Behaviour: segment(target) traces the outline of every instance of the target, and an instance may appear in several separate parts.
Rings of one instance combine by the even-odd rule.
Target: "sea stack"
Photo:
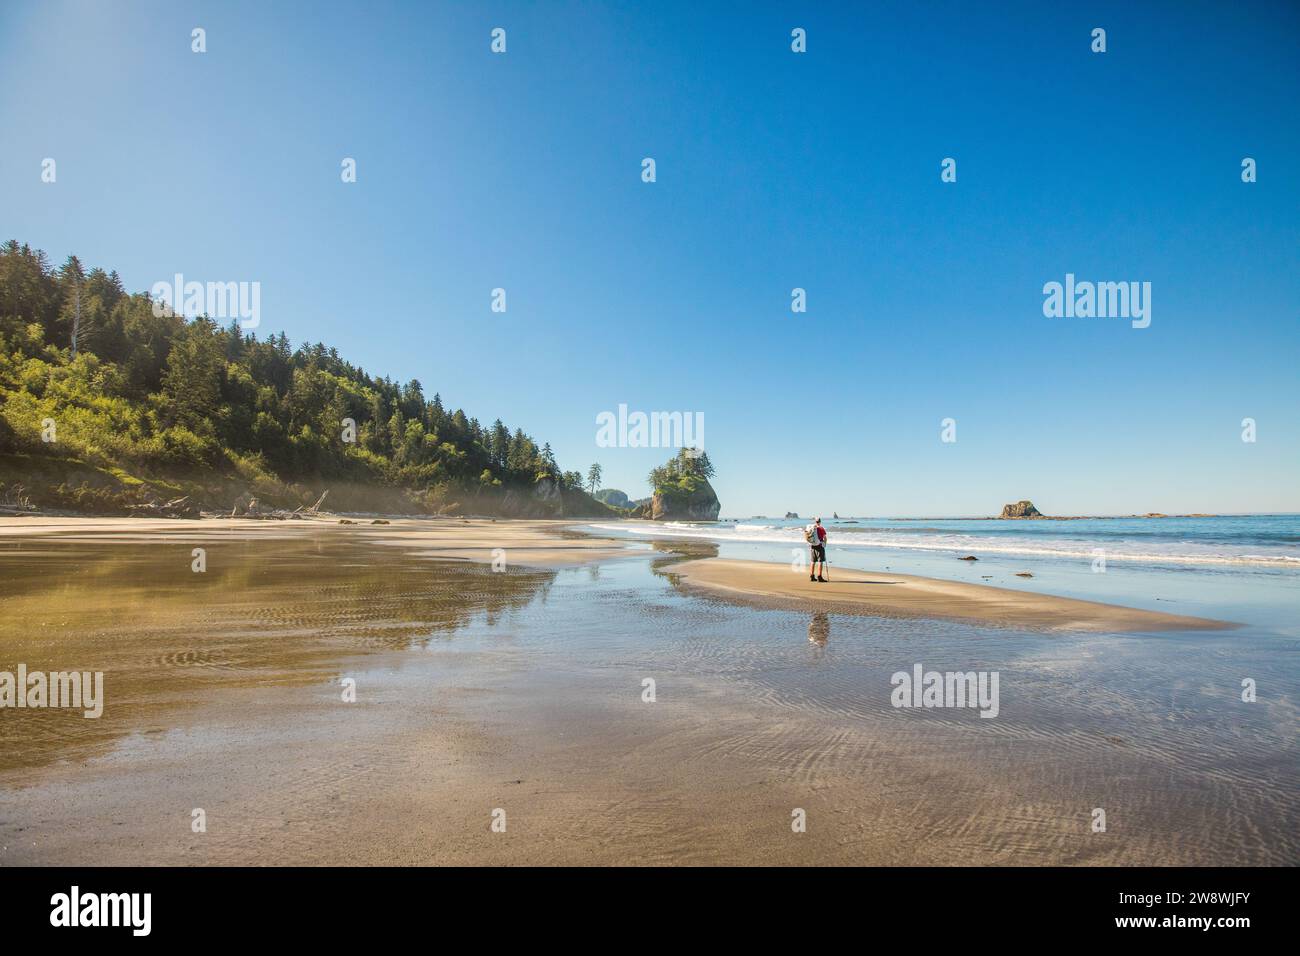
[[[646,516],[653,520],[717,521],[720,513],[720,503],[708,479],[713,476],[714,470],[706,451],[683,447],[675,457],[662,466],[651,471],[649,478],[653,493]]]
[[[699,479],[691,490],[683,492],[675,489],[669,493],[658,489],[653,496],[649,511],[649,517],[653,520],[717,521],[720,513],[720,503],[712,486],[706,479]]]
[[[1020,500],[1019,502],[1005,505],[1000,516],[1004,519],[1039,518],[1044,517],[1030,500]]]

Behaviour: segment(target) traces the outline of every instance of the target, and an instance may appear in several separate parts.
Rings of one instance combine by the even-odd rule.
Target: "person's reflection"
[[[823,612],[815,612],[812,616],[808,628],[808,641],[820,649],[825,647],[828,641],[830,629],[829,616]]]

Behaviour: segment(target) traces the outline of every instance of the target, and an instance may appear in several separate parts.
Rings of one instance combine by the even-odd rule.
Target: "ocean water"
[[[742,607],[679,587],[671,570],[678,560],[720,554],[783,560],[791,541],[723,541],[731,527],[615,526],[644,543],[630,555],[565,569],[507,569],[431,558],[417,521],[382,529],[271,522],[234,536],[217,521],[186,530],[0,539],[0,668],[103,670],[107,703],[101,720],[60,709],[0,713],[0,864],[598,863],[1153,864],[1287,865],[1300,860],[1299,641],[1258,622],[1230,631],[1128,635],[1027,632],[979,624]],[[1157,607],[1283,622],[1286,572],[1156,567],[1117,561],[1095,576],[1084,562],[1040,556],[1032,580],[1013,577],[1023,555],[961,563],[953,552],[841,546],[833,525],[832,554],[924,573],[923,560],[960,576],[1059,592],[1073,579],[1113,600],[1125,588]],[[998,671],[1001,690],[996,720],[966,708],[895,709],[891,675],[919,664],[942,671]],[[190,831],[188,809],[200,805],[220,824],[200,838]],[[510,840],[489,833],[487,812],[509,807]],[[791,840],[791,807],[807,809],[810,831]],[[206,573],[190,571],[195,541],[209,550]],[[1240,700],[1242,678],[1258,682],[1258,702]],[[357,701],[339,699],[343,676],[356,679]],[[1090,830],[1095,807],[1108,813],[1107,833]],[[413,532],[406,548],[378,539]],[[643,698],[646,678],[655,680],[656,700]]]
[[[1051,593],[1171,612],[1223,618],[1290,636],[1300,636],[1300,514],[1153,518],[1091,518],[1071,520],[1015,520],[858,518],[826,519],[829,563],[864,570],[884,570]],[[786,562],[801,560],[806,550],[801,531],[811,521],[755,517],[714,522],[609,522],[589,526],[599,533],[633,538],[705,540],[717,544],[721,557]]]

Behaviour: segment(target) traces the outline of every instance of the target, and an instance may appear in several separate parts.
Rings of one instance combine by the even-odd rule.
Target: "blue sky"
[[[565,469],[603,463],[607,484],[640,496],[661,450],[596,448],[596,415],[617,408],[701,412],[724,515],[820,512],[871,515],[982,515],[1027,496],[1048,514],[1300,510],[1300,185],[1300,13],[1295,4],[888,4],[342,4],[9,2],[0,7],[0,235],[117,270],[133,292],[180,272],[193,279],[260,281],[263,331],[328,344],[375,374],[414,379],[487,423],[497,416],[551,444]],[[1085,280],[1152,282],[1152,326],[1138,331],[1124,319],[1044,318],[1042,286],[1070,272]],[[807,289],[808,313],[790,313],[791,288]],[[342,157],[358,160],[358,183],[340,182]],[[492,28],[507,29],[507,54],[489,52]],[[790,52],[792,28],[807,29],[808,53]],[[57,159],[58,183],[40,182],[42,158]],[[507,289],[507,313],[489,311],[492,288]],[[191,53],[190,30],[207,29],[207,53]],[[1259,182],[1241,183],[1240,162],[1255,157]],[[1107,29],[1107,53],[1090,52],[1092,28]],[[957,159],[957,183],[940,182],[942,158]],[[940,442],[940,421],[957,419],[957,442]],[[644,156],[656,158],[658,182],[640,181]],[[1241,442],[1242,418],[1257,420],[1258,442]]]

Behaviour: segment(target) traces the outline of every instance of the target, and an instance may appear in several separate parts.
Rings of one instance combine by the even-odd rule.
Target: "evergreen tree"
[[[489,451],[493,467],[499,472],[504,472],[507,467],[508,458],[510,447],[510,433],[499,417],[494,423],[489,434]]]
[[[400,464],[405,462],[406,422],[400,406],[398,406],[389,421],[388,430],[390,452],[395,462]]]
[[[424,420],[426,411],[421,382],[412,378],[402,389],[402,409],[407,419]]]
[[[199,318],[185,328],[182,334],[173,344],[167,357],[162,385],[169,418],[195,432],[212,432],[211,421],[217,412],[225,363],[215,333],[216,325],[206,318]]]
[[[552,479],[559,476],[559,471],[556,460],[550,445],[546,443],[537,457],[537,479],[548,478]]]
[[[244,354],[245,342],[243,333],[237,319],[232,318],[230,323],[224,331],[224,349],[226,360],[233,363],[239,362]]]
[[[70,327],[70,352],[73,359],[77,356],[79,344],[84,333],[83,324],[82,296],[85,274],[78,257],[70,254],[59,274],[66,288],[65,320]]]

